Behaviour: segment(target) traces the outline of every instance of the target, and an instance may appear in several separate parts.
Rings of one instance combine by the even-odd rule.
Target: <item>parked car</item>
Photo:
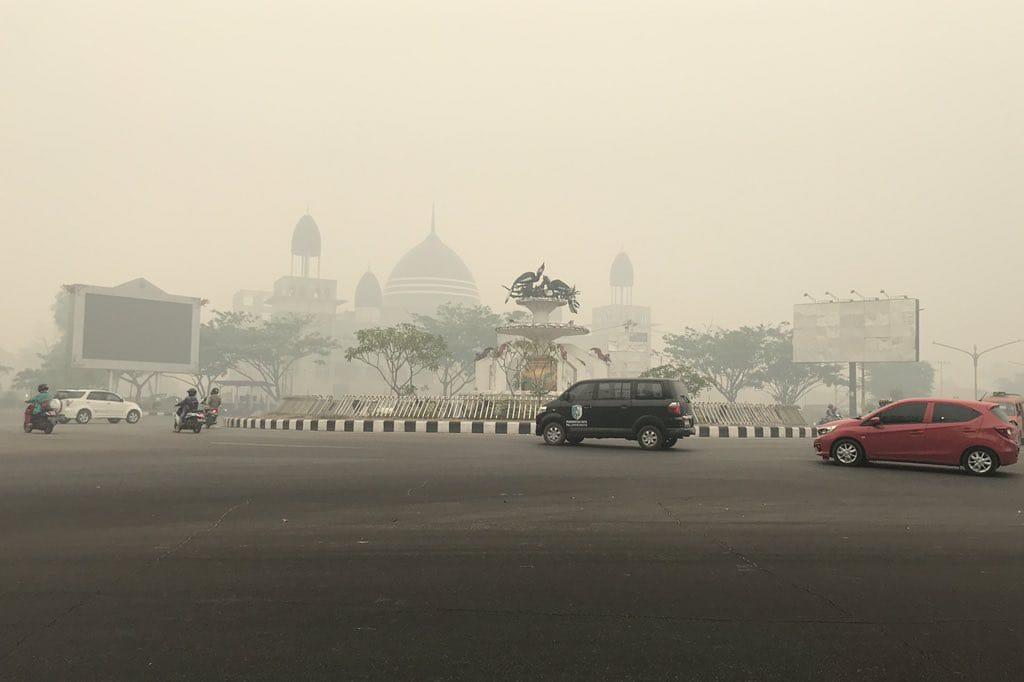
[[[610,379],[578,381],[560,396],[546,405],[536,418],[535,433],[549,445],[577,445],[586,438],[620,438],[636,440],[644,450],[672,447],[681,438],[694,434],[694,422],[691,407],[681,382],[667,379]]]
[[[982,401],[996,403],[1002,405],[1005,409],[1011,422],[1016,426],[1018,435],[1023,445],[1024,443],[1024,397],[1018,394],[997,391],[992,393],[982,396]]]
[[[112,423],[117,423],[123,420],[130,424],[138,424],[142,413],[140,406],[133,402],[124,400],[121,396],[110,391],[97,389],[64,389],[57,392],[56,397],[61,400],[63,407],[61,417],[64,423],[74,420],[80,424],[88,424],[93,418],[104,419]]]
[[[981,476],[991,475],[1000,467],[1016,463],[1020,448],[1016,428],[1011,422],[1004,407],[990,402],[938,399],[908,399],[892,403],[862,418],[840,420],[816,427],[816,437],[813,443],[816,454],[824,459],[831,459],[841,466],[858,466],[870,461],[908,462],[963,467],[969,474]]]

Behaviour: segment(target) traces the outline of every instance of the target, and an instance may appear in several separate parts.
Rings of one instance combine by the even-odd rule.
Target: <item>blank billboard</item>
[[[135,280],[119,287],[110,288],[78,285],[74,286],[73,364],[77,367],[111,369],[131,369],[169,372],[194,370],[198,365],[199,299],[169,295],[143,280]]]
[[[901,362],[919,360],[918,312],[919,300],[902,298],[896,299],[800,304],[794,306],[793,341],[793,361],[805,363]]]

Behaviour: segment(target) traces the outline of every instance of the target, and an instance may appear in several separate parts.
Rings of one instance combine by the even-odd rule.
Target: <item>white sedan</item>
[[[87,424],[93,419],[106,419],[112,423],[117,423],[123,420],[131,425],[139,422],[142,412],[140,406],[133,402],[127,401],[115,393],[106,390],[92,389],[65,389],[57,392],[56,396],[62,401],[62,416],[64,421],[74,420],[81,424]]]

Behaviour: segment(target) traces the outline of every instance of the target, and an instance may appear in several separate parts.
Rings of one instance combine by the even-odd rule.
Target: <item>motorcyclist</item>
[[[25,402],[31,407],[26,409],[25,416],[25,424],[29,423],[34,416],[42,412],[44,407],[52,398],[47,384],[44,383],[37,386],[37,394]]]
[[[214,387],[211,391],[209,395],[204,398],[203,403],[208,409],[219,409],[221,405],[221,398],[219,388]]]
[[[825,413],[824,421],[828,422],[835,421],[842,419],[841,415],[837,409],[834,404],[828,404]]]
[[[176,404],[177,409],[176,416],[178,422],[180,423],[188,412],[194,412],[199,410],[199,402],[196,396],[198,392],[193,387],[187,390],[187,396],[177,403]]]

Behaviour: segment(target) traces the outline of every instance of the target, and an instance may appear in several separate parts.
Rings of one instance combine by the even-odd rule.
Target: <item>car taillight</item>
[[[682,411],[681,404],[678,402],[671,402],[668,407],[669,413],[676,416],[682,416]]]
[[[1002,427],[998,426],[993,428],[1002,436],[1008,439],[1012,439],[1012,429],[1009,427]]]

